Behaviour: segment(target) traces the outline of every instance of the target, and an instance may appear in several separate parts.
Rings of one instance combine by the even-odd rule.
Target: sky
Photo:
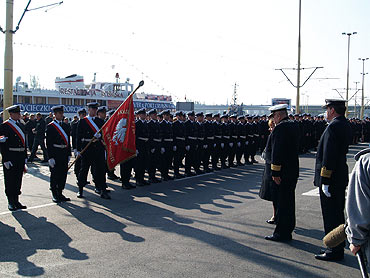
[[[114,81],[115,72],[119,72],[122,82],[128,78],[135,86],[142,79],[146,82],[142,90],[147,93],[171,95],[175,101],[193,100],[208,104],[225,104],[231,102],[235,82],[237,85],[237,102],[247,104],[271,104],[271,98],[288,98],[295,104],[296,90],[277,68],[297,68],[298,46],[298,0],[212,0],[155,0],[103,0],[65,0],[63,4],[51,9],[42,9],[27,12],[14,38],[14,81],[19,76],[28,83],[31,76],[38,76],[42,88],[54,88],[55,78],[75,74],[83,75],[87,85],[97,73],[97,81]],[[350,63],[350,96],[355,92],[356,82],[362,82],[362,62],[357,59],[370,57],[370,0],[302,0],[301,57],[301,67],[309,69],[301,71],[301,85],[312,72],[312,67],[320,67],[301,89],[301,105],[323,104],[326,98],[341,98],[337,92],[345,92],[347,68],[348,37],[341,32],[358,32],[351,37]],[[29,0],[14,0],[14,29]],[[57,2],[54,0],[32,0],[30,9]],[[5,0],[0,5],[0,26],[5,29]],[[296,86],[297,71],[286,69],[286,73]],[[365,75],[365,97],[370,98],[370,83]],[[4,53],[5,35],[0,33],[0,52]],[[0,80],[0,89],[4,86],[3,74]],[[0,55],[0,64],[4,65],[4,55]],[[365,73],[370,67],[369,60],[365,65]],[[354,97],[349,104],[354,104]]]

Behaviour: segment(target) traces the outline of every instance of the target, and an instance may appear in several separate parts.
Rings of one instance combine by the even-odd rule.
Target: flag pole
[[[92,139],[86,146],[79,154],[73,162],[68,166],[68,170],[70,169],[83,154],[88,148],[91,144],[92,143],[96,141],[97,139],[98,138],[94,137]],[[113,115],[111,116],[112,118],[115,114],[123,104],[126,100],[134,94],[135,94],[138,89],[144,85],[144,81],[143,80],[139,82],[139,84],[136,89],[132,92],[130,94],[121,104],[117,109]],[[97,133],[101,132],[103,129],[106,123],[100,128],[100,129]]]

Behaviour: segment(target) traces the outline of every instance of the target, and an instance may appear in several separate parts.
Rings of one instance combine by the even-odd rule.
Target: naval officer
[[[346,155],[348,152],[348,147],[351,141],[351,128],[347,120],[344,115],[346,110],[345,101],[339,100],[327,99],[324,108],[326,109],[327,119],[330,123],[326,128],[320,139],[316,156],[314,185],[320,188],[320,199],[324,225],[325,235],[341,224],[345,223],[344,213],[345,199],[345,192],[348,181],[348,167],[346,161]],[[334,248],[328,248],[322,253],[315,256],[316,259],[328,261],[338,261],[343,259],[345,242]]]
[[[277,194],[276,198],[277,208],[275,222],[276,220],[276,227],[273,234],[265,237],[266,240],[279,241],[288,241],[292,239],[292,235],[295,225],[295,190],[299,174],[298,143],[298,126],[292,121],[288,117],[286,104],[280,104],[270,108],[276,126],[271,134],[271,174],[273,182],[276,184]]]
[[[48,161],[51,173],[50,178],[50,189],[52,193],[52,201],[57,203],[66,201],[70,201],[70,198],[65,197],[63,194],[67,177],[68,169],[68,163],[70,159],[71,155],[70,132],[71,134],[70,126],[63,121],[64,115],[64,106],[62,105],[52,107],[53,112],[55,120],[48,124],[46,131],[46,145],[49,159]]]
[[[27,162],[27,152],[25,140],[25,130],[24,125],[20,123],[21,114],[20,113],[20,105],[14,105],[5,109],[9,112],[10,116],[9,120],[5,121],[0,125],[1,151],[4,175],[5,193],[8,200],[8,210],[13,211],[19,209],[26,209],[26,207],[19,202],[19,196],[21,193],[21,189],[23,173],[27,171],[26,160]]]

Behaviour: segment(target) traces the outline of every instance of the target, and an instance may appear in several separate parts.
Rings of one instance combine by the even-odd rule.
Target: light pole
[[[362,89],[361,106],[361,117],[360,119],[362,120],[364,116],[364,79],[366,72],[365,74],[364,68],[365,61],[369,59],[370,58],[358,58],[358,60],[362,60],[363,65],[362,78]]]
[[[350,51],[350,41],[351,35],[353,35],[357,34],[357,32],[347,33],[343,32],[342,35],[347,35],[348,37],[348,52],[347,69],[347,77],[346,94],[346,110],[345,115],[347,118],[348,114],[348,99],[349,81],[349,69]]]
[[[300,63],[301,57],[301,0],[299,0],[299,26],[298,45],[298,60],[297,79],[297,87],[296,106],[296,113],[300,113],[300,79],[301,61]]]

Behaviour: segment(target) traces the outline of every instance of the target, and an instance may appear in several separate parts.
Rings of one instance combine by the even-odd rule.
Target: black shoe
[[[196,175],[200,175],[205,173],[206,172],[202,170],[198,170],[197,172],[196,170]]]
[[[66,197],[62,194],[61,193],[59,197],[60,201],[64,202],[71,201],[71,199]]]
[[[265,221],[269,224],[273,224],[272,225],[276,224],[275,220],[270,219],[268,220]]]
[[[219,167],[213,167],[214,172],[215,171],[218,171],[222,169]]]
[[[149,181],[143,180],[144,185],[150,185],[151,183]]]
[[[185,177],[184,175],[180,174],[176,174],[175,177],[175,179],[181,179]]]
[[[16,211],[18,209],[16,205],[12,203],[8,203],[8,209],[11,211]]]
[[[253,163],[252,162],[248,160],[248,162],[247,160],[245,164],[248,165],[252,165]]]
[[[283,237],[277,234],[272,234],[274,235],[266,236],[265,235],[265,239],[268,240],[269,240],[277,242],[284,242],[291,241],[292,239],[292,235]]]
[[[53,195],[52,196],[52,201],[55,203],[60,203],[61,201],[59,198]]]
[[[102,194],[102,191],[100,189],[95,188],[95,193],[100,194],[98,195]]]
[[[83,194],[83,190],[84,189],[80,188],[78,193],[77,194],[77,198],[84,198]]]
[[[238,161],[237,166],[244,166],[244,164],[240,162],[239,163]]]
[[[162,178],[163,181],[168,181],[169,179],[169,177],[167,176],[165,176],[163,177]]]
[[[106,191],[102,191],[101,195],[100,196],[101,198],[106,199],[111,199],[111,198]]]
[[[258,165],[258,160],[257,162],[254,158],[252,161],[252,163],[257,163]]]
[[[168,176],[169,181],[170,180],[174,180],[176,178],[173,176]]]
[[[339,253],[327,252],[326,250],[326,252],[319,254],[315,255],[315,259],[316,259],[324,261],[334,261],[334,262],[343,260],[344,256],[344,253]]]
[[[207,173],[213,172],[214,171],[208,168],[206,168],[205,171]]]

